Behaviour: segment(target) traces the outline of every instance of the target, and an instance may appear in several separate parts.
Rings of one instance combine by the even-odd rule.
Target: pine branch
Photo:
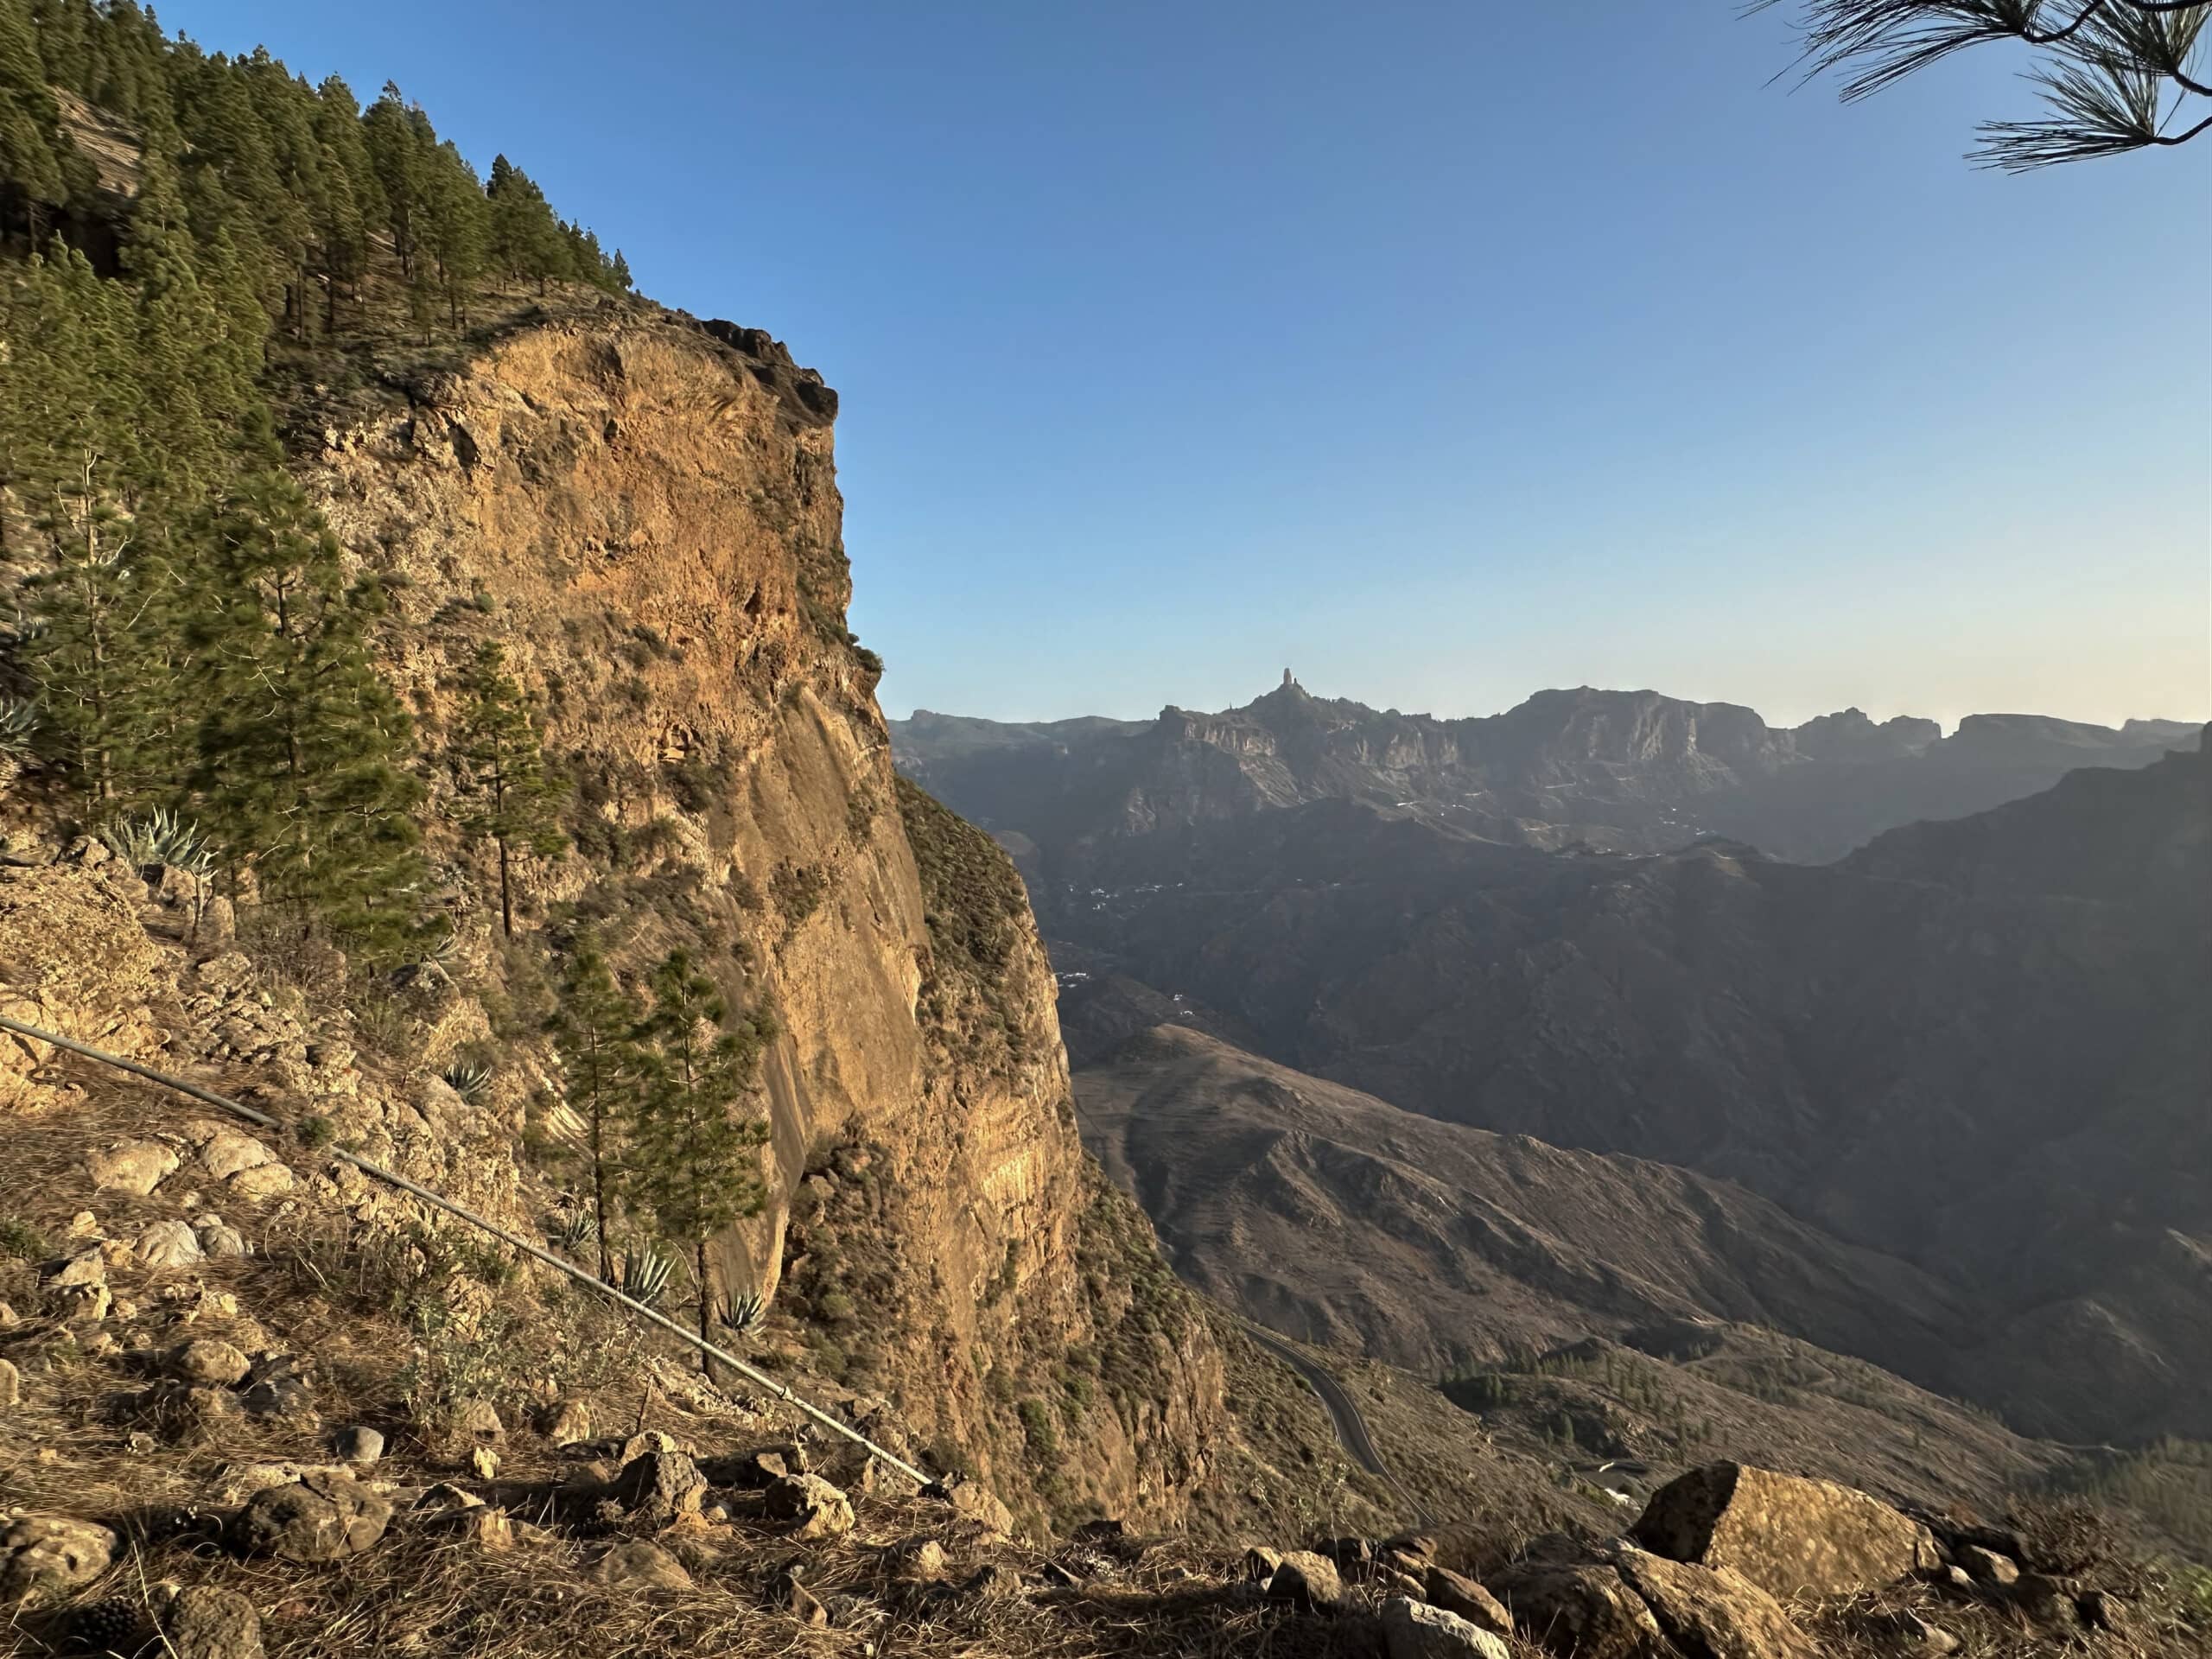
[[[2047,0],[1807,0],[1801,22],[1806,79],[1833,71],[1846,73],[1840,97],[1847,103],[1863,99],[1964,49],[1997,41],[2012,39],[2046,52],[2046,60],[2029,73],[2054,113],[2044,120],[1986,123],[1971,160],[2012,173],[2190,141],[2212,126],[2212,117],[2174,131],[2167,130],[2187,97],[2212,98],[2212,82],[2193,72],[2192,61],[2212,11],[2202,0],[2082,0],[2066,20],[2046,28]],[[2167,83],[2176,89],[2175,103],[2162,118],[2159,105]],[[1771,10],[1781,0],[1752,0],[1746,13]]]

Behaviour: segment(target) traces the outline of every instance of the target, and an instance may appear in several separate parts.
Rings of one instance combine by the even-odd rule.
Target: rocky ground
[[[420,1210],[331,1157],[333,1145],[359,1147],[508,1217],[542,1217],[545,1198],[495,1100],[471,1101],[418,1065],[395,1068],[349,1012],[310,1008],[230,942],[170,873],[118,871],[83,846],[0,866],[0,957],[11,1016],[149,1058],[278,1109],[284,1128],[264,1130],[33,1043],[10,1039],[0,1178],[0,1656],[99,1654],[223,1659],[393,1653],[517,1659],[557,1655],[1334,1655],[1416,1659],[1541,1654],[1719,1659],[1840,1654],[2107,1652],[2120,1658],[2202,1650],[2183,1583],[2135,1564],[2080,1515],[2022,1509],[1996,1524],[1898,1509],[1844,1488],[1717,1463],[1654,1492],[1635,1523],[1560,1464],[1505,1446],[1433,1389],[1372,1364],[1345,1370],[1382,1452],[1433,1523],[1422,1536],[1392,1530],[1396,1494],[1332,1456],[1318,1407],[1291,1372],[1220,1330],[1232,1425],[1183,1531],[1144,1536],[1113,1516],[1028,1538],[983,1484],[950,1471],[958,1448],[922,1448],[893,1408],[817,1370],[819,1334],[785,1310],[753,1338],[753,1358],[849,1424],[947,1477],[925,1492],[760,1388],[711,1380],[591,1294]],[[395,1013],[434,1039],[467,1000],[426,984]],[[834,1214],[843,1186],[830,1160],[819,1199]]]

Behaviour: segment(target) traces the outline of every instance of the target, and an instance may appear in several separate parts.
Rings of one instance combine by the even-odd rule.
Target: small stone
[[[1020,1576],[1013,1568],[996,1562],[986,1562],[957,1587],[956,1593],[963,1599],[999,1599],[1017,1594],[1020,1588]]]
[[[1850,1623],[1859,1632],[1889,1650],[1904,1655],[1934,1656],[1937,1659],[1955,1653],[1961,1645],[1959,1638],[1904,1609],[1867,1610],[1853,1616]]]
[[[611,1496],[629,1513],[665,1524],[682,1516],[698,1514],[709,1490],[709,1483],[690,1458],[680,1451],[648,1451],[627,1462],[613,1484]]]
[[[1403,1597],[1395,1597],[1386,1602],[1382,1611],[1382,1622],[1389,1659],[1511,1659],[1505,1641],[1452,1612]]]
[[[21,1404],[20,1370],[11,1362],[0,1358],[0,1409],[12,1408]]]
[[[795,1568],[787,1567],[772,1574],[766,1588],[766,1599],[771,1607],[788,1614],[804,1625],[817,1628],[826,1627],[829,1623],[828,1611],[801,1581]]]
[[[949,1503],[957,1516],[978,1527],[986,1538],[998,1539],[1008,1536],[1014,1529],[1013,1516],[1004,1503],[979,1482],[956,1476],[925,1490],[925,1495]]]
[[[689,1589],[693,1583],[688,1572],[672,1554],[649,1541],[635,1541],[615,1544],[599,1557],[587,1571],[587,1577],[599,1584],[637,1589]]]
[[[68,1260],[47,1280],[49,1287],[60,1290],[106,1285],[108,1263],[104,1254],[96,1249],[86,1251]]]
[[[127,1140],[89,1154],[86,1166],[95,1190],[120,1192],[140,1197],[149,1195],[161,1181],[178,1168],[181,1160],[175,1149],[163,1142],[147,1140]]]
[[[233,1128],[219,1128],[203,1143],[199,1156],[200,1166],[210,1178],[219,1181],[226,1181],[245,1171],[267,1166],[274,1160],[274,1154],[258,1140]]]
[[[1424,1587],[1427,1601],[1466,1620],[1478,1628],[1503,1637],[1512,1635],[1512,1619],[1503,1606],[1480,1584],[1433,1563],[1425,1576]]]
[[[247,1242],[240,1232],[229,1225],[218,1215],[210,1214],[200,1217],[194,1225],[202,1252],[210,1258],[233,1258],[245,1256],[248,1252]]]
[[[215,1338],[198,1338],[183,1344],[172,1357],[169,1367],[173,1375],[188,1382],[226,1389],[245,1381],[252,1368],[247,1357],[230,1343]]]
[[[1311,1551],[1285,1551],[1281,1562],[1267,1583],[1266,1594],[1269,1600],[1287,1602],[1305,1611],[1329,1611],[1341,1605],[1345,1594],[1338,1567],[1325,1557]]]
[[[448,1421],[449,1431],[458,1438],[482,1445],[496,1445],[505,1442],[505,1430],[499,1413],[489,1400],[471,1396],[454,1402]]]
[[[451,1483],[440,1482],[425,1490],[416,1502],[416,1511],[435,1514],[453,1514],[485,1506],[485,1499]]]
[[[802,1541],[839,1536],[852,1530],[855,1517],[849,1500],[842,1491],[818,1476],[798,1474],[776,1482],[766,1490],[766,1509],[770,1518],[794,1524],[791,1536]]]
[[[226,1184],[228,1191],[245,1199],[257,1201],[293,1192],[297,1179],[287,1165],[271,1162],[241,1171]]]
[[[589,1440],[593,1436],[593,1426],[590,1411],[585,1402],[576,1400],[564,1400],[557,1404],[545,1418],[544,1437],[555,1447],[565,1447]]]
[[[617,1461],[626,1465],[638,1459],[652,1453],[681,1452],[681,1448],[672,1436],[661,1430],[646,1430],[626,1439],[618,1454]]]
[[[167,1659],[262,1659],[264,1652],[260,1618],[251,1601],[236,1591],[213,1586],[193,1586],[176,1590],[157,1621],[164,1645],[159,1649]]]
[[[364,1426],[351,1426],[339,1429],[333,1440],[334,1455],[342,1462],[365,1466],[375,1465],[383,1456],[385,1447],[385,1437],[378,1430]]]
[[[894,1547],[892,1553],[899,1571],[905,1576],[918,1580],[935,1580],[942,1578],[947,1571],[948,1559],[943,1546],[934,1538],[920,1537],[905,1541]]]
[[[21,1317],[11,1306],[4,1302],[0,1302],[0,1330],[12,1329],[22,1322]]]
[[[2017,1563],[2006,1556],[1985,1548],[1969,1545],[1958,1551],[1956,1564],[1965,1569],[1973,1578],[1984,1583],[2004,1586],[2015,1585],[2021,1576]]]

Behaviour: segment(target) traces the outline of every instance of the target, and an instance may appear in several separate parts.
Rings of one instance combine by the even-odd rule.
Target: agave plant
[[[571,1254],[580,1254],[594,1243],[599,1234],[599,1226],[596,1218],[588,1210],[578,1210],[563,1213],[557,1218],[555,1236],[559,1246]]]
[[[37,706],[27,698],[10,697],[0,701],[0,753],[17,759],[27,759],[32,752],[32,739],[41,722]]]
[[[493,1075],[493,1068],[487,1064],[457,1060],[446,1066],[439,1075],[465,1101],[473,1102],[489,1084]]]
[[[765,1303],[760,1294],[747,1294],[731,1298],[721,1312],[721,1324],[740,1335],[750,1334],[760,1327],[765,1316]]]
[[[196,877],[206,877],[215,869],[216,854],[195,823],[164,808],[143,818],[120,818],[99,828],[99,838],[120,861],[138,868],[158,865],[177,868]]]
[[[633,1300],[649,1306],[658,1301],[668,1289],[677,1265],[675,1257],[649,1244],[633,1252],[625,1251],[620,1261],[616,1288]]]

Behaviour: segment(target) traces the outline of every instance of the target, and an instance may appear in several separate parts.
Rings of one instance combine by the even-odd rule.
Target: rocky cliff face
[[[790,1267],[852,1323],[841,1357],[1020,1504],[1173,1517],[1206,1466],[1201,1449],[1219,1414],[1218,1359],[1195,1327],[1162,1319],[1135,1246],[1101,1216],[1074,1130],[1048,973],[1017,883],[994,848],[932,805],[897,802],[872,663],[843,627],[849,584],[831,455],[836,397],[763,334],[612,302],[508,333],[467,367],[391,375],[402,396],[368,418],[327,424],[302,469],[347,548],[399,586],[387,668],[435,753],[462,667],[480,640],[495,639],[546,705],[547,746],[577,781],[572,856],[524,868],[524,916],[593,918],[633,964],[681,942],[701,949],[737,1005],[772,1007],[780,1030],[762,1074],[773,1134],[769,1211],[722,1240],[717,1269],[729,1290],[775,1294]],[[1156,1389],[1117,1409],[1105,1391],[1064,1411],[1062,1379],[1097,1360],[1132,1316],[1166,1327]],[[464,888],[454,900],[486,973],[512,977],[515,963],[489,949],[489,917]],[[1051,1400],[1060,1456],[1043,1458],[1023,1402]],[[988,934],[988,982],[952,958]],[[859,1149],[866,1181],[840,1179],[831,1149]],[[456,861],[469,856],[434,814],[433,845]],[[909,832],[920,823],[928,840],[919,867]]]

